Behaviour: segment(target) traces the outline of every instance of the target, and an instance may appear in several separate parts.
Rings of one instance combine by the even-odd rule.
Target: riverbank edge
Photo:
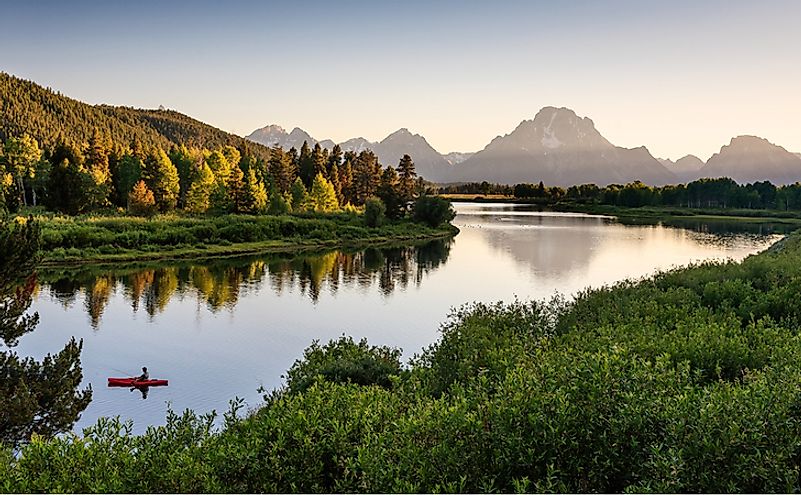
[[[400,243],[426,241],[455,237],[461,230],[449,223],[447,226],[439,227],[435,233],[417,235],[379,236],[356,240],[312,240],[308,242],[295,242],[276,240],[236,243],[229,245],[209,245],[202,248],[188,247],[155,251],[140,251],[134,250],[122,253],[99,254],[61,259],[48,259],[46,254],[38,265],[42,267],[59,267],[78,266],[93,263],[102,263],[106,264],[148,261],[163,261],[193,259],[204,260],[273,253],[299,254],[317,251],[344,248],[355,249],[373,247],[383,247]]]
[[[731,210],[700,208],[666,207],[649,206],[645,207],[628,207],[592,204],[572,203],[565,203],[545,204],[536,200],[529,200],[518,198],[483,198],[479,196],[472,198],[452,198],[446,195],[444,197],[456,202],[475,203],[483,203],[520,204],[536,206],[543,211],[548,211],[570,213],[580,213],[628,218],[652,219],[656,221],[665,220],[722,220],[749,223],[777,223],[801,226],[801,215],[787,212],[785,216],[781,210]]]

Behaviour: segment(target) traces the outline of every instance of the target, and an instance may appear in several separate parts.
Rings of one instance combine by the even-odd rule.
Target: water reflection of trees
[[[187,262],[165,265],[115,267],[81,267],[60,271],[52,270],[42,275],[50,295],[66,306],[72,306],[83,294],[83,304],[93,327],[98,327],[105,309],[115,293],[119,292],[136,312],[142,309],[151,317],[164,311],[170,300],[176,297],[194,297],[214,312],[226,309],[233,309],[241,297],[251,292],[258,292],[268,287],[278,295],[296,290],[316,303],[326,291],[332,296],[345,287],[356,287],[366,290],[374,287],[387,296],[399,289],[420,285],[426,274],[446,261],[449,253],[451,240],[437,240],[422,245],[365,249],[360,251],[333,251],[328,253],[293,256],[281,255],[213,260],[196,263]]]

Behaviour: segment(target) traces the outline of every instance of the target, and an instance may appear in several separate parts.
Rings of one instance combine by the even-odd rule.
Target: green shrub
[[[356,344],[350,336],[342,336],[337,340],[333,340],[321,347],[316,340],[304,352],[303,358],[295,362],[286,374],[288,393],[299,393],[309,388],[319,376],[326,381],[336,383],[352,383],[360,385],[377,385],[387,388],[391,386],[391,377],[399,375],[401,371],[400,350],[382,346],[369,346],[365,338]]]
[[[386,207],[382,201],[378,198],[368,198],[365,203],[364,218],[365,225],[368,227],[374,228],[383,224],[385,220]]]
[[[456,214],[449,200],[436,196],[420,196],[414,203],[412,210],[412,218],[417,222],[424,223],[432,227],[437,227],[454,219]]]

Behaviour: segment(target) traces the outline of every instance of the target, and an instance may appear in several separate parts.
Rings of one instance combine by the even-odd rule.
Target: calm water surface
[[[43,272],[40,276],[42,282],[33,306],[41,318],[38,329],[22,339],[17,352],[37,357],[60,350],[72,335],[84,341],[82,360],[85,383],[93,385],[93,399],[76,426],[76,430],[94,423],[99,416],[120,416],[134,421],[136,433],[153,424],[163,424],[168,404],[177,412],[189,407],[197,412],[223,411],[234,396],[244,398],[249,406],[258,406],[261,396],[256,389],[280,387],[283,374],[314,338],[324,342],[345,334],[377,344],[401,347],[408,358],[437,339],[439,325],[453,308],[468,302],[549,298],[555,291],[569,295],[588,286],[594,287],[703,259],[739,259],[761,250],[780,238],[774,225],[757,225],[745,227],[699,223],[677,227],[658,225],[623,225],[611,217],[537,212],[521,205],[460,203],[455,223],[462,232],[452,240],[400,248],[330,253],[292,258],[273,255],[259,257],[120,268],[89,267],[77,270]],[[152,377],[170,379],[169,387],[151,388],[146,399],[137,391],[106,387],[106,377],[138,374],[142,365],[148,366]],[[752,232],[731,232],[735,228],[746,228]]]

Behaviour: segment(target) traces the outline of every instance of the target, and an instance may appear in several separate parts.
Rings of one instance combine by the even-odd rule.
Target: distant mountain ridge
[[[380,142],[371,142],[362,137],[350,139],[339,144],[343,151],[353,151],[357,153],[369,149],[376,153],[381,163],[385,165],[396,165],[404,154],[408,154],[413,158],[417,174],[429,180],[437,181],[446,180],[450,175],[452,165],[425,140],[421,135],[411,133],[407,128],[402,128],[389,135]],[[311,147],[318,142],[321,146],[330,149],[335,145],[332,140],[318,141],[302,130],[296,127],[291,133],[287,133],[284,129],[277,125],[269,125],[254,131],[245,138],[269,146],[278,145],[285,149],[293,147],[299,149],[305,139]]]
[[[791,152],[760,137],[744,135],[733,138],[729,145],[724,145],[719,153],[714,154],[699,172],[698,177],[728,177],[741,184],[767,180],[776,185],[785,184],[791,184],[801,180],[801,156]]]
[[[510,134],[496,137],[484,148],[454,168],[454,181],[487,181],[509,184],[540,181],[550,185],[566,186],[584,183],[594,183],[600,185],[631,182],[637,180],[653,185],[662,185],[678,181],[677,177],[651,155],[645,147],[630,149],[614,146],[596,130],[592,119],[579,117],[572,110],[565,108],[546,107],[539,111],[533,120],[522,121]]]
[[[705,164],[701,159],[693,155],[687,155],[674,162],[668,159],[658,159],[664,166],[678,177],[681,182],[689,182],[697,179],[698,175]]]

